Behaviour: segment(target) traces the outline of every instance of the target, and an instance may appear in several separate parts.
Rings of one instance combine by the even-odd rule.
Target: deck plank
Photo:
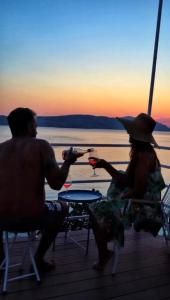
[[[64,300],[96,300],[110,299],[123,300],[148,300],[152,299],[157,300],[170,299],[170,255],[168,255],[166,247],[162,237],[152,238],[148,233],[138,234],[128,231],[126,237],[125,247],[121,251],[117,273],[113,278],[111,275],[111,261],[107,266],[104,272],[98,273],[90,267],[97,256],[97,251],[92,233],[91,235],[89,255],[85,258],[83,251],[68,239],[66,243],[63,242],[63,234],[60,234],[56,241],[56,248],[55,252],[49,251],[48,256],[53,258],[56,262],[57,266],[55,270],[42,278],[43,280],[42,284],[38,286],[33,278],[9,283],[9,291],[5,298],[8,300],[26,300],[30,299],[43,300],[57,299]],[[18,261],[22,253],[25,242],[21,241],[15,244],[13,257],[14,261]],[[72,232],[73,237],[85,245],[86,235],[85,231]],[[17,271],[12,271],[11,274],[14,275]],[[28,261],[26,267],[30,267]]]

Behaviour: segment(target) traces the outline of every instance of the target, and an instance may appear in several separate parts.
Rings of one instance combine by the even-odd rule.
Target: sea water
[[[60,128],[40,127],[36,130],[38,131],[37,138],[41,138],[46,140],[50,143],[71,143],[75,144],[75,146],[79,143],[84,144],[88,143],[117,144],[128,144],[128,134],[124,131],[93,129],[82,129]],[[96,169],[97,177],[91,177],[93,172],[90,165],[83,165],[79,166],[74,164],[70,169],[70,173],[72,180],[94,180],[106,179],[111,180],[111,177],[107,174],[105,170],[101,169]],[[99,158],[103,158],[109,161],[129,161],[129,148],[112,148],[96,147],[97,153]],[[71,188],[74,189],[80,188],[81,189],[96,189],[101,191],[105,196],[109,183],[100,183],[93,182],[91,183],[72,184]],[[166,146],[170,147],[170,132],[155,132],[154,135],[157,142],[160,146]],[[157,149],[157,153],[161,163],[162,164],[170,165],[170,151]],[[0,126],[0,143],[12,137],[11,136],[8,126]],[[54,149],[57,162],[62,162],[62,151],[69,147],[55,147]],[[46,199],[57,199],[57,192],[50,189],[48,185],[46,185]],[[170,169],[162,169],[162,172],[165,179],[166,183],[170,183]],[[88,154],[86,154],[78,160],[81,162],[88,162]],[[124,165],[114,166],[118,169],[125,170],[126,166]]]

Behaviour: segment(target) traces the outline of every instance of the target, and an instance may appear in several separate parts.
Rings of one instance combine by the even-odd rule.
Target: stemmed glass
[[[64,188],[65,187],[67,192],[69,191],[67,190],[71,187],[72,183],[72,180],[70,175],[68,175],[66,180],[64,184]],[[68,197],[68,196],[67,195],[67,197]]]
[[[93,175],[92,173],[91,177],[95,177],[99,175],[96,174],[95,167],[95,166],[97,162],[98,157],[97,150],[94,149],[94,150],[89,153],[89,158],[88,156],[89,163],[93,168]]]

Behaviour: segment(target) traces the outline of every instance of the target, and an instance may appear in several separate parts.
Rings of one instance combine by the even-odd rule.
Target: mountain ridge
[[[98,116],[86,114],[71,114],[71,115],[49,116],[38,116],[37,121],[38,119],[38,126],[42,127],[50,127],[67,128],[71,128],[90,129],[107,129],[120,130],[124,129],[122,125],[116,118],[103,116]],[[159,122],[157,122],[155,130],[160,131],[170,131],[170,127],[167,126]],[[2,115],[0,115],[0,125],[7,125],[7,120],[6,116]],[[124,116],[126,117],[124,118],[133,119],[133,117],[129,116]]]

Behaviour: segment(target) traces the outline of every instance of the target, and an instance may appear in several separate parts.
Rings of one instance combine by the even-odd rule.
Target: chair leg
[[[55,252],[55,248],[57,247],[55,247],[56,239],[57,238],[55,238],[52,244],[52,251]]]
[[[169,231],[167,235],[166,229],[167,230],[169,230],[164,227],[166,226],[163,226],[162,229],[163,229],[163,233],[165,240],[165,241],[168,251],[170,251],[170,234]]]
[[[91,229],[89,224],[87,231],[88,229],[87,236],[86,249],[85,254],[87,257],[89,248],[90,236],[90,229]]]
[[[37,281],[40,282],[41,280],[39,275],[39,271],[38,271],[36,263],[34,257],[32,249],[32,235],[31,237],[30,233],[28,233],[28,240],[29,246],[28,244],[29,248],[29,251],[30,257],[34,271]]]
[[[5,257],[3,261],[0,266],[0,269],[4,268],[4,273],[3,282],[2,293],[5,294],[6,294],[7,290],[7,285],[9,281],[12,281],[17,280],[23,278],[29,277],[33,275],[35,275],[38,282],[41,282],[39,274],[34,257],[33,253],[32,242],[33,241],[32,237],[32,233],[28,232],[28,245],[27,249],[29,252],[30,257],[34,272],[30,273],[29,273],[15,277],[9,278],[8,280],[9,269],[10,267],[14,267],[22,264],[9,265],[9,247],[10,249],[13,244],[13,242],[12,242],[10,246],[9,243],[8,233],[6,230],[4,233],[5,234],[4,243]],[[16,234],[13,241],[14,241],[15,241],[17,234]]]
[[[170,251],[170,223],[169,218],[164,212],[162,213],[163,219],[163,226],[162,226],[164,238],[165,238],[165,241],[168,251]]]
[[[8,275],[9,269],[9,245],[8,236],[8,232],[5,232],[5,260],[4,265],[5,263],[5,269],[4,276],[3,285],[2,292],[5,293],[7,292]]]
[[[113,276],[116,272],[118,261],[119,263],[120,248],[119,244],[115,241],[114,244],[114,257],[112,269],[112,274]]]
[[[66,242],[68,234],[69,226],[69,220],[67,216],[66,215],[65,220],[67,225],[65,229],[64,238],[65,242]],[[67,226],[68,226],[68,227],[67,228]]]

